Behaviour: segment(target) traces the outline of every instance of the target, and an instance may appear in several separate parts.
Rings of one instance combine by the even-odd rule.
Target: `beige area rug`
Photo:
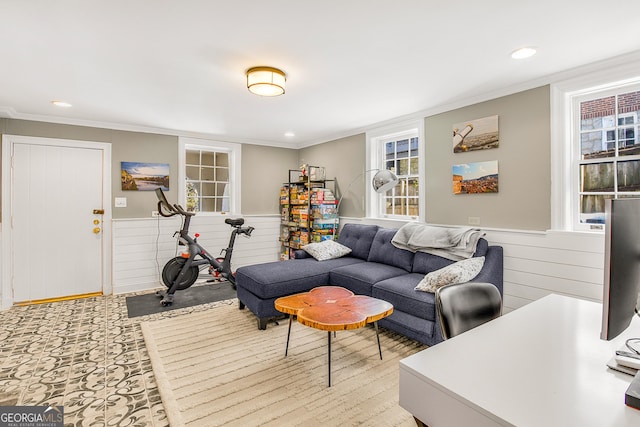
[[[415,426],[412,415],[398,405],[399,360],[425,348],[420,344],[394,333],[381,329],[382,361],[379,357],[374,328],[368,327],[353,331],[340,331],[332,341],[332,386],[327,388],[327,332],[315,330],[294,322],[288,356],[284,357],[288,320],[281,321],[279,325],[269,324],[267,330],[258,330],[256,320],[249,310],[238,310],[237,300],[228,304],[203,311],[166,319],[141,323],[144,336],[160,392],[171,426],[285,426],[294,425],[317,426]]]

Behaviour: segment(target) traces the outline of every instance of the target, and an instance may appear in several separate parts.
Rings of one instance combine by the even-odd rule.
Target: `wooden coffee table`
[[[363,295],[356,295],[352,292],[344,288],[335,286],[321,286],[307,292],[279,298],[274,303],[277,310],[290,315],[285,356],[287,356],[293,316],[296,316],[299,323],[320,330],[328,331],[328,386],[331,387],[331,333],[342,330],[358,329],[369,323],[373,323],[375,328],[380,358],[382,360],[382,355],[377,321],[390,315],[393,311],[393,305],[385,301]]]

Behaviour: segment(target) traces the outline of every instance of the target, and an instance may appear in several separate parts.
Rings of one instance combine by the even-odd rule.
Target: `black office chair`
[[[436,291],[436,309],[440,321],[443,338],[446,340],[500,316],[502,311],[502,298],[498,289],[492,283],[470,282],[443,286]]]

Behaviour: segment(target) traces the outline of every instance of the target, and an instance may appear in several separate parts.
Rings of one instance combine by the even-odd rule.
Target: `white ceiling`
[[[0,116],[127,129],[133,129],[296,147],[356,133],[378,123],[535,82],[562,71],[640,50],[639,0],[520,0],[387,0],[255,0],[0,0]],[[247,92],[245,70],[260,65],[279,67],[287,73],[286,95],[263,99]],[[516,62],[508,56],[516,48],[530,45],[538,47],[537,56]],[[72,108],[53,107],[51,100],[63,100],[73,104]],[[285,132],[295,132],[295,137],[286,137]]]

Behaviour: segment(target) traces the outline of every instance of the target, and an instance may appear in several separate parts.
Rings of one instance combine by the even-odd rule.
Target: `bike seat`
[[[233,227],[239,227],[243,225],[244,223],[244,219],[242,218],[227,218],[226,220],[225,218],[225,223]]]

